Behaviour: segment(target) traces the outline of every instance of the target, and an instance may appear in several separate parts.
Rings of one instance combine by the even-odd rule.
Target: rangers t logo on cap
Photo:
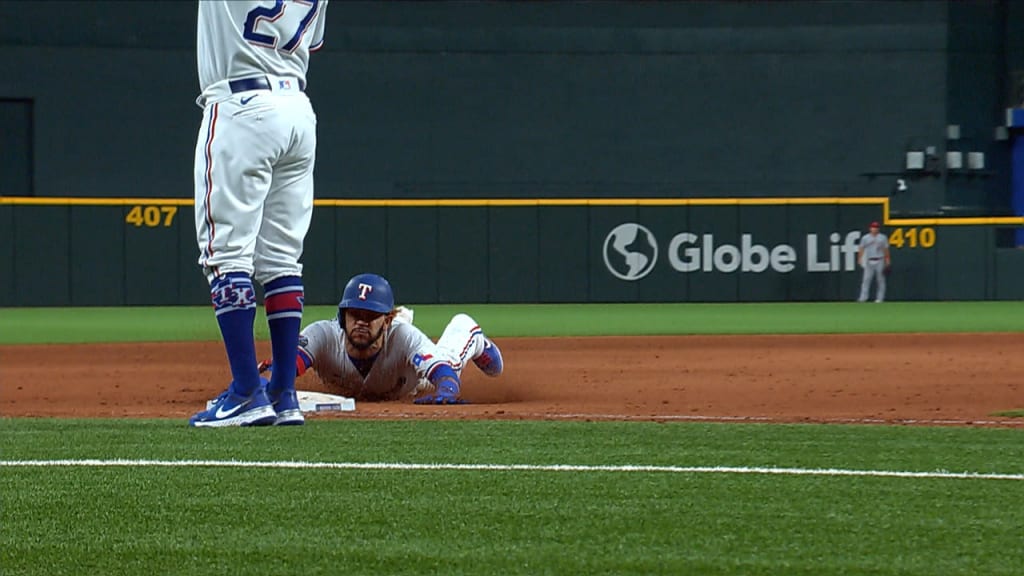
[[[359,292],[359,300],[367,300],[367,295],[373,291],[373,287],[371,285],[363,283],[358,284]]]

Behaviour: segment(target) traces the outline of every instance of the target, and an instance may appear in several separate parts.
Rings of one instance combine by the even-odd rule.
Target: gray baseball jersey
[[[868,260],[880,259],[885,257],[885,251],[889,245],[887,237],[884,233],[879,232],[876,236],[869,233],[864,234],[860,241],[859,246],[864,249],[864,258]]]
[[[436,365],[443,363],[453,365],[452,360],[444,350],[439,348],[421,331],[413,325],[402,322],[393,322],[386,336],[384,344],[367,375],[363,376],[345,350],[345,334],[335,319],[314,322],[302,331],[298,347],[312,359],[312,367],[323,382],[336,389],[344,396],[374,400],[396,399],[414,394],[420,380],[426,378]]]

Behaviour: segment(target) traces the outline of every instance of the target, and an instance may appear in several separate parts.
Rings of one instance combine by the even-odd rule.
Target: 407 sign
[[[136,227],[170,227],[178,210],[178,206],[144,206],[136,205],[131,208],[126,215],[125,222]]]

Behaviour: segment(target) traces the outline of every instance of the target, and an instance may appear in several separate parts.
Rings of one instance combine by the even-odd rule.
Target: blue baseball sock
[[[303,311],[304,291],[301,276],[287,276],[275,279],[265,285],[265,306],[270,335],[274,370],[267,388],[272,395],[282,391],[295,389],[297,349]]]
[[[233,393],[243,396],[250,396],[260,384],[253,331],[257,304],[255,290],[251,279],[247,274],[240,272],[232,272],[214,280],[211,284],[211,298],[229,361],[233,378],[231,389]]]

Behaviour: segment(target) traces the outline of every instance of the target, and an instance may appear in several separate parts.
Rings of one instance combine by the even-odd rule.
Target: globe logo
[[[650,273],[656,262],[658,254],[658,247],[654,236],[648,228],[636,223],[623,223],[611,230],[605,239],[603,249],[603,256],[607,269],[617,278],[628,281],[637,281]]]

